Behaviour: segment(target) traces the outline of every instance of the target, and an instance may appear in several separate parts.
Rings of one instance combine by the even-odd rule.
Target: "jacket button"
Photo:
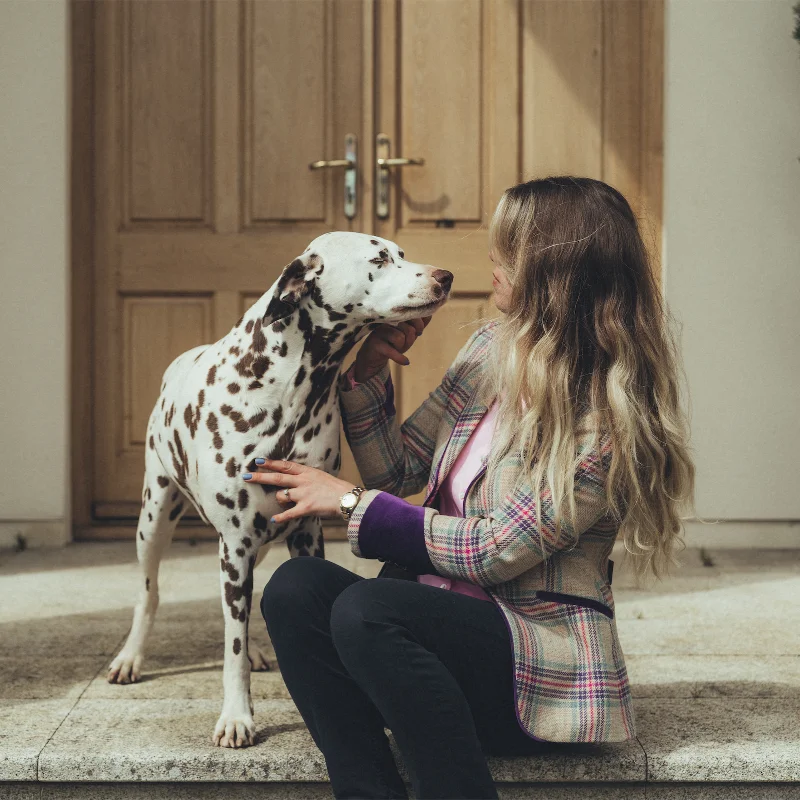
[[[447,585],[445,583],[441,583],[443,584],[440,584],[440,588],[441,588],[445,589]]]

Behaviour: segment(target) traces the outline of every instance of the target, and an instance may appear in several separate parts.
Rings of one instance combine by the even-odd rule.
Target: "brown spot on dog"
[[[240,489],[238,496],[238,505],[240,509],[245,509],[248,505],[249,499],[249,495],[246,489]]]
[[[229,349],[229,353],[236,356],[240,355],[240,348],[236,346],[234,346]]]
[[[271,364],[271,360],[265,355],[261,355],[252,362],[252,373],[255,378],[261,379],[269,368]]]
[[[252,377],[253,374],[251,369],[251,365],[253,362],[254,356],[252,352],[246,352],[234,366],[240,376],[245,377]]]
[[[244,447],[243,454],[246,457],[252,453],[256,448],[255,444],[250,444]]]
[[[213,412],[208,415],[206,423],[208,430],[214,434],[213,443],[215,448],[219,450],[223,447],[223,441],[218,432],[218,421],[216,416]]]
[[[149,576],[147,579],[146,577],[146,591],[148,591],[149,593],[150,580]]]
[[[186,452],[183,447],[179,433],[176,428],[173,432],[175,445],[173,449],[173,442],[168,442],[168,446],[172,459],[175,472],[175,480],[181,488],[186,488],[186,478],[189,470],[188,457]]]
[[[184,412],[184,421],[190,433],[191,439],[195,438],[195,434],[199,425],[201,416],[199,407],[193,412],[191,404],[188,404]]]
[[[236,553],[239,557],[244,557],[245,554],[245,550],[242,548],[237,548]]]
[[[270,436],[274,435],[277,431],[279,427],[282,417],[282,406],[276,406],[273,410],[272,417],[273,423],[270,428],[265,431],[264,435]]]
[[[259,353],[263,352],[267,345],[267,341],[262,329],[262,324],[259,318],[255,323],[253,331],[253,336],[251,344],[251,348],[254,352]]]
[[[240,390],[240,385],[234,382],[233,382],[229,384],[228,383],[227,389],[229,393],[234,394],[238,393]]]
[[[222,464],[224,459],[221,453],[217,453],[216,456],[216,462],[220,464]]]
[[[242,544],[247,548],[249,549],[252,545],[252,540],[248,537],[244,537],[242,540]]]
[[[234,423],[235,430],[241,433],[247,432],[249,429],[249,425],[240,412],[231,410],[227,414]]]
[[[148,521],[152,522],[153,520],[152,513],[148,513]]]
[[[378,240],[372,239],[370,240],[371,244],[375,245],[379,245],[380,244]]]
[[[216,499],[219,504],[228,508],[233,509],[235,505],[234,501],[226,497],[220,493],[216,493]]]
[[[157,481],[160,487],[165,488],[168,486],[169,482],[168,478],[167,478],[163,476],[157,476]]]
[[[256,512],[253,523],[254,528],[258,531],[262,533],[267,530],[267,520],[260,512]]]
[[[205,396],[204,390],[201,389],[198,394],[198,409],[203,406],[204,402]]]
[[[226,572],[233,581],[237,581],[239,578],[239,573],[234,566],[225,560],[221,560],[221,569]],[[226,583],[226,587],[230,584]]]
[[[149,438],[149,445],[150,449],[154,449],[155,447],[154,437],[151,435]]]
[[[232,478],[236,476],[239,470],[239,466],[236,461],[234,457],[231,457],[226,464],[226,472],[228,476]]]
[[[183,509],[183,503],[181,502],[172,510],[169,516],[170,521],[173,521],[179,516]]]
[[[267,410],[262,410],[249,418],[248,423],[251,428],[253,428],[262,423],[267,416]]]
[[[245,328],[246,333],[250,334],[252,332],[254,324],[254,320],[249,320]]]
[[[241,652],[241,642],[239,638],[238,637],[234,639],[233,646],[233,652],[236,656],[237,655]]]
[[[144,540],[144,536],[141,530],[140,532],[139,530],[138,535],[140,540]]]
[[[171,502],[174,502],[177,498],[179,493],[177,490],[172,494],[171,498]]]
[[[208,386],[212,386],[215,382],[217,366],[215,365],[209,368],[207,375],[206,382]]]
[[[220,408],[220,411],[223,415],[227,416],[232,410],[232,406],[231,406],[227,404],[223,404]]]
[[[240,522],[237,516],[233,515],[231,520],[234,527],[239,528],[240,526]]]

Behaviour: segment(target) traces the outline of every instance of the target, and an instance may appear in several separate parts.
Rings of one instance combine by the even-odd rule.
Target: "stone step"
[[[162,606],[153,632],[143,682],[128,686],[108,685],[103,676],[130,623],[130,600],[137,581],[133,549],[127,545],[77,546],[55,554],[20,554],[0,564],[0,798],[35,798],[281,798],[332,797],[323,760],[291,700],[278,670],[251,675],[258,735],[255,747],[235,751],[214,747],[209,740],[221,703],[221,617],[214,550],[175,545],[162,566]],[[534,757],[488,759],[501,797],[557,800],[634,798],[688,800],[800,799],[800,558],[797,553],[712,551],[685,555],[686,564],[676,576],[653,590],[637,590],[630,585],[623,568],[614,574],[617,619],[633,691],[638,739],[623,744],[555,746]],[[352,559],[334,543],[334,561],[364,571],[376,565]],[[262,587],[275,565],[272,556],[257,571],[256,584]],[[256,627],[252,634],[273,658],[265,632]],[[402,774],[408,778],[397,747],[393,748]]]
[[[177,784],[171,783],[36,783],[26,782],[0,783],[0,799],[5,800],[152,800],[329,800],[333,796],[328,783],[226,783],[214,782]],[[561,783],[498,784],[498,793],[500,800],[799,800],[800,785],[783,783],[672,783],[668,784],[650,783]],[[415,797],[408,785],[409,798]]]

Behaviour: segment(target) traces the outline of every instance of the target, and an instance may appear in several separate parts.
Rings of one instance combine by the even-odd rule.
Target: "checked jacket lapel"
[[[465,445],[487,411],[489,407],[476,399],[478,384],[475,380],[469,399],[459,413],[448,440],[438,459],[434,460],[423,506],[427,506],[436,493],[455,462],[459,453]],[[474,371],[475,378],[478,370]]]

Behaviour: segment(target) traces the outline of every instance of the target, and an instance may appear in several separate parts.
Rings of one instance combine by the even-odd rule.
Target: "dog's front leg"
[[[254,744],[253,707],[250,692],[250,663],[247,650],[247,639],[253,582],[253,571],[256,555],[251,548],[246,548],[239,544],[229,545],[221,535],[220,544],[222,604],[225,622],[225,642],[223,676],[224,696],[222,712],[217,722],[213,736],[213,743],[225,747],[242,747]]]

